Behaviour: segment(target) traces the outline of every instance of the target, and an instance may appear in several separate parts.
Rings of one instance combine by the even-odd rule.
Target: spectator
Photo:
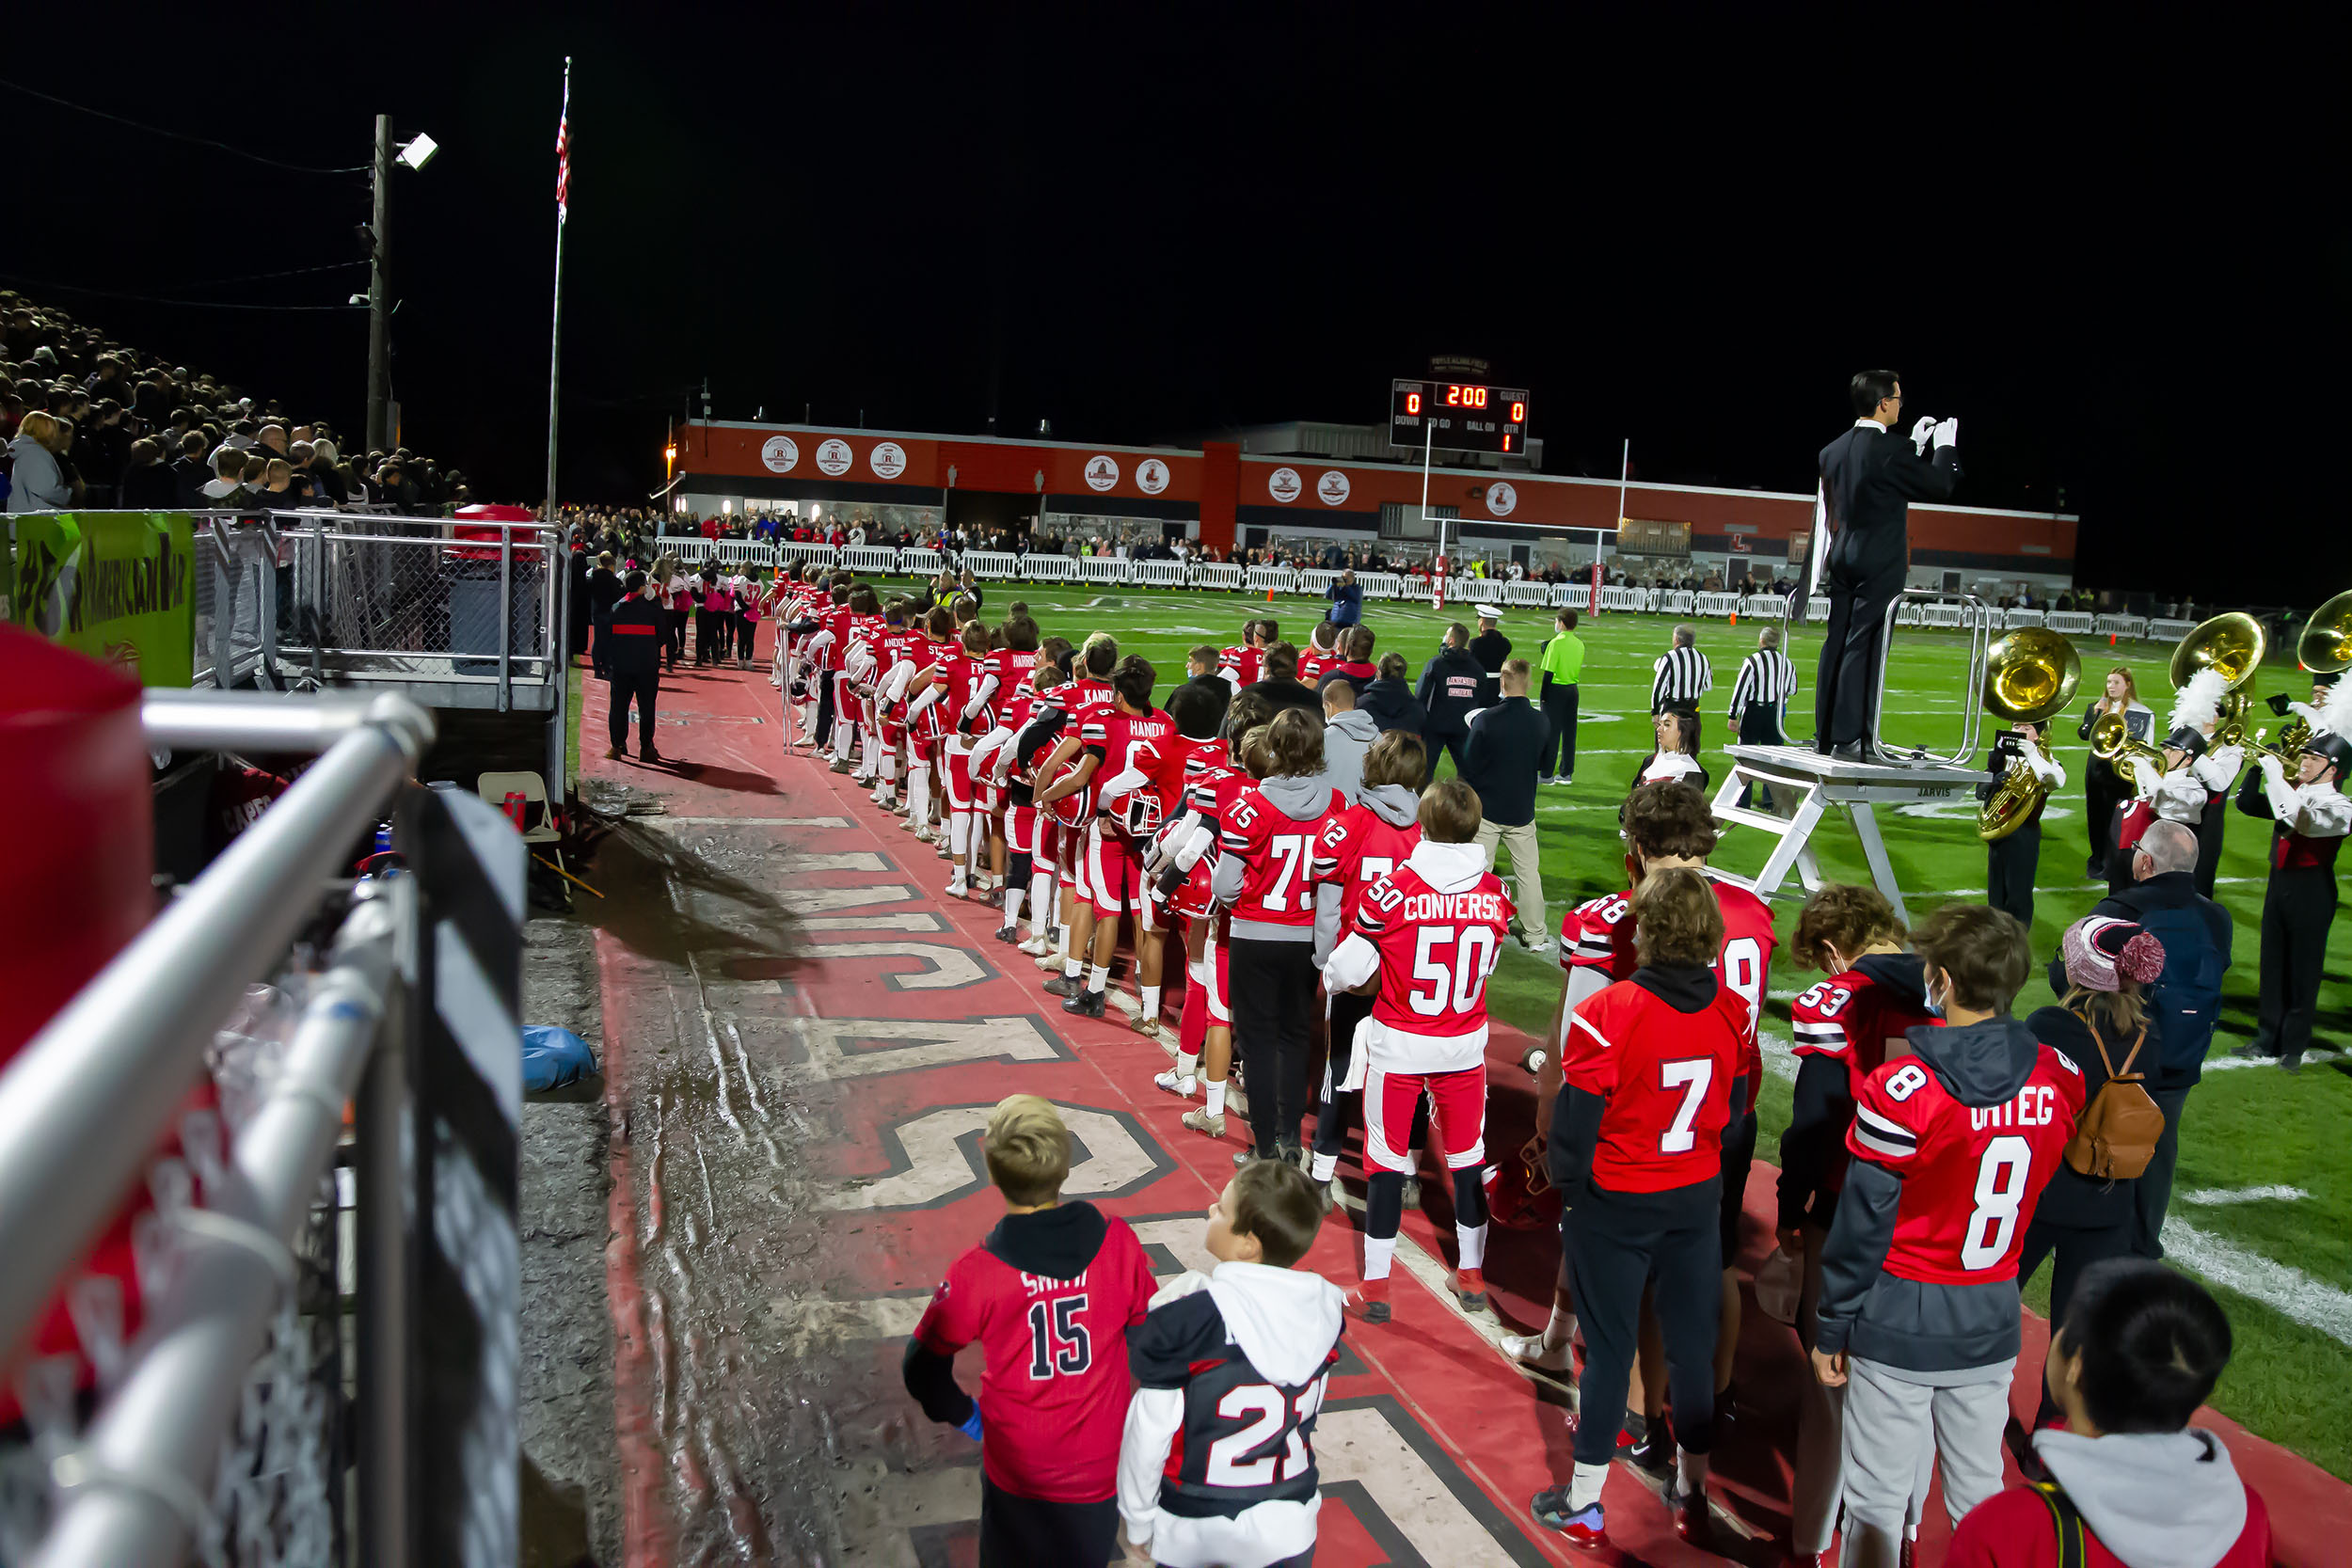
[[[62,510],[72,505],[71,490],[58,457],[65,448],[59,420],[42,410],[26,411],[8,448],[12,463],[8,508],[10,514]]]
[[[1531,953],[1546,951],[1548,927],[1534,816],[1535,791],[1549,737],[1548,722],[1527,699],[1532,674],[1527,659],[1506,660],[1500,672],[1502,699],[1473,718],[1458,770],[1478,795],[1483,814],[1476,839],[1491,869],[1497,870],[1498,845],[1511,853],[1513,892],[1521,946]]]
[[[2226,1314],[2203,1285],[2152,1261],[2118,1259],[2086,1270],[2052,1339],[2044,1382],[2066,1424],[2037,1433],[2031,1442],[2050,1490],[2014,1487],[1984,1499],[1958,1522],[1945,1560],[1952,1568],[2268,1568],[2274,1545],[2265,1501],[2235,1472],[2229,1451],[2216,1433],[2190,1425],[2229,1361],[2233,1342]],[[2078,1523],[2082,1533],[2078,1555],[2061,1538]]]
[[[1243,692],[1258,694],[1270,704],[1277,714],[1286,708],[1295,708],[1320,715],[1322,706],[1314,692],[1297,680],[1298,654],[1294,644],[1278,642],[1264,650],[1263,679],[1241,689]]]
[[[179,456],[169,467],[174,479],[175,505],[193,509],[203,504],[201,489],[212,476],[210,466],[206,463],[207,438],[201,430],[190,430],[180,437],[177,449]]]
[[[246,461],[243,450],[224,444],[213,453],[214,478],[199,487],[201,504],[208,507],[226,508],[241,504],[246,494],[243,480]]]
[[[128,450],[129,464],[122,483],[121,504],[128,511],[165,511],[174,509],[178,504],[178,486],[174,473],[162,460],[162,446],[154,439],[143,437],[133,442]]]
[[[593,674],[601,678],[611,678],[611,633],[610,617],[613,607],[628,592],[623,578],[616,573],[614,556],[609,550],[598,553],[594,568],[587,573],[586,602],[591,636],[589,647]]]
[[[1212,645],[1202,644],[1191,649],[1187,657],[1188,687],[1202,691],[1214,705],[1214,716],[1207,725],[1208,733],[1215,735],[1222,732],[1225,712],[1233,693],[1233,687],[1219,672],[1220,651]]]
[[[2165,1132],[2135,1189],[2136,1252],[2148,1259],[2162,1258],[2161,1235],[2178,1156],[2179,1125],[2188,1093],[2200,1083],[2219,1005],[2221,981],[2230,964],[2233,927],[2226,911],[2196,891],[2193,879],[2199,843],[2193,829],[2160,819],[2149,826],[2132,854],[2133,883],[2093,905],[2089,914],[2134,923],[2156,938],[2164,947],[2165,966],[2150,990],[2161,1052],[2151,1067],[2149,1090],[2165,1116]],[[2052,959],[2052,989],[2063,996],[2067,990],[2062,958]]]
[[[1379,731],[1399,730],[1419,736],[1428,730],[1428,717],[1425,707],[1406,683],[1408,666],[1403,655],[1392,651],[1381,657],[1375,677],[1367,682],[1359,694],[1359,707],[1369,715]],[[1358,627],[1359,634],[1368,628]]]
[[[1573,783],[1579,707],[1579,685],[1585,648],[1575,631],[1579,617],[1575,609],[1562,609],[1555,617],[1556,634],[1545,646],[1541,663],[1542,682],[1539,695],[1549,738],[1538,769],[1552,784],[1565,786]]]
[[[1427,747],[1431,783],[1435,781],[1437,763],[1441,752],[1452,755],[1457,774],[1462,770],[1462,747],[1468,736],[1470,716],[1484,705],[1486,673],[1467,648],[1470,638],[1467,628],[1457,622],[1447,626],[1439,652],[1425,666],[1414,694],[1425,712],[1424,742]]]
[[[1380,732],[1371,716],[1359,709],[1354,689],[1344,678],[1327,678],[1321,687],[1325,731],[1325,773],[1329,785],[1343,793],[1350,806],[1357,803],[1360,795],[1364,755]]]

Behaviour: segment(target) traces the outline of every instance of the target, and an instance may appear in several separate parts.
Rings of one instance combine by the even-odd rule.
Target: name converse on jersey
[[[1501,922],[1505,918],[1503,898],[1498,894],[1477,892],[1444,894],[1425,891],[1402,899],[1402,918],[1413,924]]]

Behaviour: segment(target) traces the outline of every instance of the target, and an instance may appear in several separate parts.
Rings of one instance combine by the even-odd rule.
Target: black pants
[[[2132,1255],[2135,1222],[2127,1212],[2111,1226],[2092,1228],[2047,1223],[2038,1213],[2026,1229],[2017,1275],[2020,1287],[2034,1275],[2045,1259],[2053,1259],[2049,1319],[2053,1325],[2060,1324],[2083,1271],[2093,1263]],[[2043,1382],[2036,1425],[2041,1425],[2058,1410]],[[2071,1173],[2061,1171],[2057,1180],[2068,1180]]]
[[[674,609],[666,612],[665,620],[668,646],[668,668],[674,672],[684,656],[685,648],[687,613]]]
[[[1425,734],[1423,737],[1427,758],[1427,775],[1424,782],[1424,790],[1436,781],[1438,763],[1441,755],[1450,755],[1454,761],[1455,772],[1458,776],[1462,769],[1467,733],[1442,736]]]
[[[695,624],[694,632],[694,661],[697,666],[707,666],[712,662],[716,634],[714,624],[717,618],[712,611],[698,607],[693,612]]]
[[[2124,786],[2109,762],[2091,757],[2087,765],[2085,777],[2087,863],[2093,876],[2104,875],[2113,849],[2114,815],[2116,808],[2133,794]]]
[[[2211,897],[2224,844],[2228,802],[2225,795],[2210,793],[2197,830],[2199,847],[2194,872],[2194,883],[2201,895]]]
[[[817,692],[817,712],[814,746],[820,750],[829,746],[834,715],[834,684],[829,671],[811,669],[806,675]]]
[[[2132,1249],[2139,1256],[2157,1261],[2165,1256],[2160,1233],[2167,1215],[2178,1158],[2179,1130],[2186,1101],[2194,1085],[2169,1088],[2151,1088],[2148,1092],[2165,1117],[2165,1127],[2148,1165],[2133,1185],[2134,1218],[2131,1238]]]
[[[1542,709],[1549,726],[1546,749],[1539,756],[1538,773],[1542,776],[1571,777],[1574,771],[1580,696],[1578,685],[1547,683],[1542,693]]]
[[[1318,1099],[1315,1153],[1336,1156],[1343,1150],[1351,1105],[1360,1114],[1361,1091],[1340,1092],[1333,1087],[1347,1077],[1352,1060],[1354,1037],[1358,1024],[1370,1014],[1374,998],[1344,991],[1332,997],[1328,1025],[1329,1042],[1323,1090]]]
[[[1001,1489],[983,1475],[978,1560],[981,1568],[1099,1568],[1117,1560],[1119,1517],[1116,1497],[1094,1502],[1056,1502],[1020,1497]]]
[[[609,678],[610,732],[612,747],[626,750],[630,700],[634,698],[638,711],[641,753],[650,754],[659,751],[655,741],[656,709],[660,673],[649,671],[640,674],[612,674]]]
[[[609,662],[611,632],[609,621],[600,615],[593,620],[593,636],[589,648],[593,675],[600,678],[609,676]]]
[[[1779,703],[1751,703],[1744,706],[1739,720],[1738,737],[1742,745],[1778,745],[1787,742]],[[1769,785],[1744,784],[1738,804],[1743,808],[1749,806],[1752,796],[1760,795],[1763,810],[1773,810],[1773,799]]]
[[[2310,1046],[2330,928],[2336,911],[2337,889],[2332,867],[2275,868],[2270,872],[2263,911],[2260,965],[2259,1027],[2254,1047],[2287,1060],[2298,1060]]]
[[[1233,1037],[1248,1077],[1250,1120],[1258,1154],[1271,1158],[1281,1144],[1296,1146],[1306,1101],[1307,1070],[1317,979],[1311,941],[1272,941],[1235,937],[1231,942],[1228,977]]]
[[[757,622],[747,613],[739,612],[737,631],[739,657],[747,663],[755,657]]]
[[[2041,827],[2037,820],[2021,827],[2006,837],[1988,843],[1988,905],[2016,917],[2030,931],[2033,924],[2034,887],[2041,844]]]
[[[1713,1413],[1713,1358],[1721,1314],[1720,1181],[1719,1178],[1657,1194],[1619,1194],[1591,1188],[1563,1221],[1563,1246],[1570,1271],[1572,1294],[1587,1347],[1587,1363],[1579,1380],[1581,1418],[1572,1443],[1577,1463],[1606,1465],[1613,1460],[1636,1349],[1643,1286],[1654,1279],[1653,1305],[1664,1343],[1676,1437],[1681,1447],[1698,1454],[1711,1450]]]
[[[1905,568],[1899,562],[1858,583],[1833,576],[1826,582],[1830,603],[1816,686],[1817,748],[1821,750],[1865,739],[1869,726],[1886,609],[1901,593]]]
[[[1719,1208],[1719,1254],[1725,1267],[1737,1260],[1744,1205],[1744,1193],[1752,1167],[1758,1135],[1758,1117],[1754,1110],[1740,1113],[1725,1130],[1722,1156],[1721,1195]]]

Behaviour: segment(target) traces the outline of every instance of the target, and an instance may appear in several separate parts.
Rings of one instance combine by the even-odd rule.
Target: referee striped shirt
[[[1711,689],[1711,668],[1706,657],[1693,646],[1675,646],[1656,661],[1652,698],[1653,715],[1677,706],[1694,706],[1700,697]]]
[[[1796,692],[1798,677],[1794,665],[1779,649],[1758,649],[1742,662],[1735,685],[1728,714],[1736,721],[1743,716],[1750,704],[1781,705]]]

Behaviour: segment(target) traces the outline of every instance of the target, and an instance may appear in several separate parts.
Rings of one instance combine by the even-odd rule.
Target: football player
[[[1322,721],[1301,708],[1281,711],[1267,727],[1267,776],[1247,788],[1221,819],[1220,855],[1213,883],[1216,896],[1230,909],[1232,994],[1251,999],[1234,1014],[1235,1037],[1251,1086],[1249,1108],[1257,1158],[1298,1158],[1314,993],[1313,939],[1318,892],[1311,873],[1315,845],[1346,802],[1323,778]],[[1339,890],[1325,888],[1336,904]]]
[[[1254,684],[1261,678],[1263,650],[1278,640],[1278,622],[1252,620],[1245,624],[1242,642],[1221,649],[1218,671],[1237,690]]]
[[[1091,847],[1096,800],[1090,783],[1059,795],[1051,805],[1040,804],[1058,829],[1057,871],[1061,893],[1060,914],[1070,945],[1059,956],[1059,974],[1048,980],[1044,990],[1066,999],[1083,991],[1083,972],[1094,927]],[[1073,679],[1052,692],[1050,700],[1063,716],[1058,738],[1033,769],[1040,794],[1077,769],[1083,749],[1082,733],[1089,719],[1114,702],[1109,677],[1118,661],[1117,642],[1107,632],[1089,635],[1073,666]]]
[[[2020,1341],[2017,1268],[2026,1227],[2086,1103],[2081,1072],[2060,1053],[2042,1043],[2008,1008],[2030,970],[2030,939],[2015,918],[1985,906],[1952,903],[1938,907],[1913,933],[1930,1005],[1943,1013],[1945,1027],[1909,1030],[1910,1055],[1888,1060],[1863,1082],[1846,1143],[1852,1157],[1824,1250],[1813,1363],[1823,1386],[1844,1388],[1844,1561],[1894,1562],[1925,1454],[1940,1456],[1945,1503],[1953,1523],[2000,1489],[2011,1374]]]
[[[1207,1250],[1218,1262],[1211,1276],[1189,1274],[1169,1287],[1127,1341],[1136,1391],[1128,1406],[1118,1468],[1118,1499],[1129,1562],[1172,1568],[1263,1568],[1310,1560],[1315,1543],[1319,1499],[1312,1433],[1345,1324],[1338,1290],[1318,1275],[1295,1268],[1311,1248],[1323,1216],[1308,1179],[1294,1166],[1266,1161],[1236,1172],[1208,1213]]]
[[[1311,646],[1296,657],[1295,679],[1311,689],[1316,688],[1322,676],[1339,664],[1342,657],[1338,651],[1339,627],[1327,619],[1318,623],[1311,632]]]
[[[1809,1354],[1814,1346],[1822,1253],[1847,1168],[1846,1137],[1863,1085],[1889,1056],[1909,1053],[1908,1031],[1942,1022],[1927,1006],[1920,959],[1900,947],[1907,932],[1883,896],[1869,887],[1834,883],[1814,891],[1803,908],[1790,948],[1799,967],[1820,970],[1827,977],[1800,993],[1791,1004],[1793,1048],[1799,1063],[1791,1121],[1781,1139],[1777,1233],[1780,1249],[1799,1264],[1801,1284],[1795,1325],[1801,1345]],[[1799,1415],[1791,1495],[1791,1539],[1799,1562],[1813,1563],[1830,1547],[1842,1483],[1842,1395],[1815,1382],[1807,1386]],[[1928,1476],[1920,1476],[1909,1504],[1905,1533],[1913,1533],[1925,1506]]]
[[[1466,1311],[1486,1307],[1483,1263],[1488,1216],[1483,1181],[1487,1020],[1484,991],[1515,917],[1511,903],[1476,842],[1482,814],[1476,791],[1456,777],[1434,784],[1417,803],[1421,836],[1398,866],[1362,890],[1348,936],[1332,954],[1324,977],[1332,997],[1361,989],[1374,994],[1373,1006],[1356,1029],[1352,1060],[1342,1088],[1363,1090],[1368,1190],[1362,1284],[1348,1303],[1370,1323],[1390,1321],[1389,1280],[1406,1177],[1415,1168],[1419,1151],[1409,1135],[1421,1097],[1427,1094],[1453,1182],[1458,1252],[1455,1292]]]
[[[1341,887],[1342,896],[1327,924],[1318,902],[1318,949],[1336,948],[1340,938],[1352,929],[1366,889],[1402,864],[1422,838],[1420,786],[1426,773],[1426,752],[1419,737],[1404,731],[1383,732],[1365,752],[1359,799],[1327,828],[1314,863],[1317,878]],[[1358,1101],[1358,1094],[1336,1087],[1350,1079],[1352,1048],[1358,1025],[1373,1012],[1373,999],[1344,987],[1327,989],[1329,1051],[1317,1109],[1317,1128],[1311,1179],[1327,1186],[1333,1206],[1342,1198],[1335,1166],[1345,1138],[1348,1107]],[[1408,1174],[1421,1142],[1416,1136],[1406,1148]]]
[[[1129,1396],[1130,1330],[1141,1325],[1156,1285],[1141,1244],[1127,1224],[1083,1201],[1059,1201],[1071,1157],[1071,1135],[1052,1103],[1018,1094],[997,1104],[985,1130],[984,1159],[1007,1207],[1003,1220],[952,1266],[919,1320],[902,1362],[905,1386],[931,1420],[958,1427],[981,1444],[982,1484],[979,1562],[1005,1567],[1108,1562],[1117,1541],[1120,1448]],[[977,1403],[957,1385],[952,1360],[959,1350],[977,1341],[984,1350]]]
[[[1714,1357],[1721,1310],[1720,1212],[1724,1145],[1747,1089],[1741,1079],[1753,1008],[1713,972],[1724,942],[1724,917],[1712,885],[1696,868],[1676,867],[1647,871],[1634,898],[1637,971],[1581,1002],[1569,1015],[1561,1089],[1547,1150],[1552,1179],[1566,1205],[1562,1236],[1586,1348],[1570,1481],[1536,1495],[1534,1515],[1581,1546],[1607,1544],[1601,1493],[1615,1447],[1637,1346],[1642,1300],[1649,1283],[1664,1347],[1677,1443],[1671,1511],[1678,1535],[1703,1546],[1712,1534],[1705,1486],[1713,1434]]]

